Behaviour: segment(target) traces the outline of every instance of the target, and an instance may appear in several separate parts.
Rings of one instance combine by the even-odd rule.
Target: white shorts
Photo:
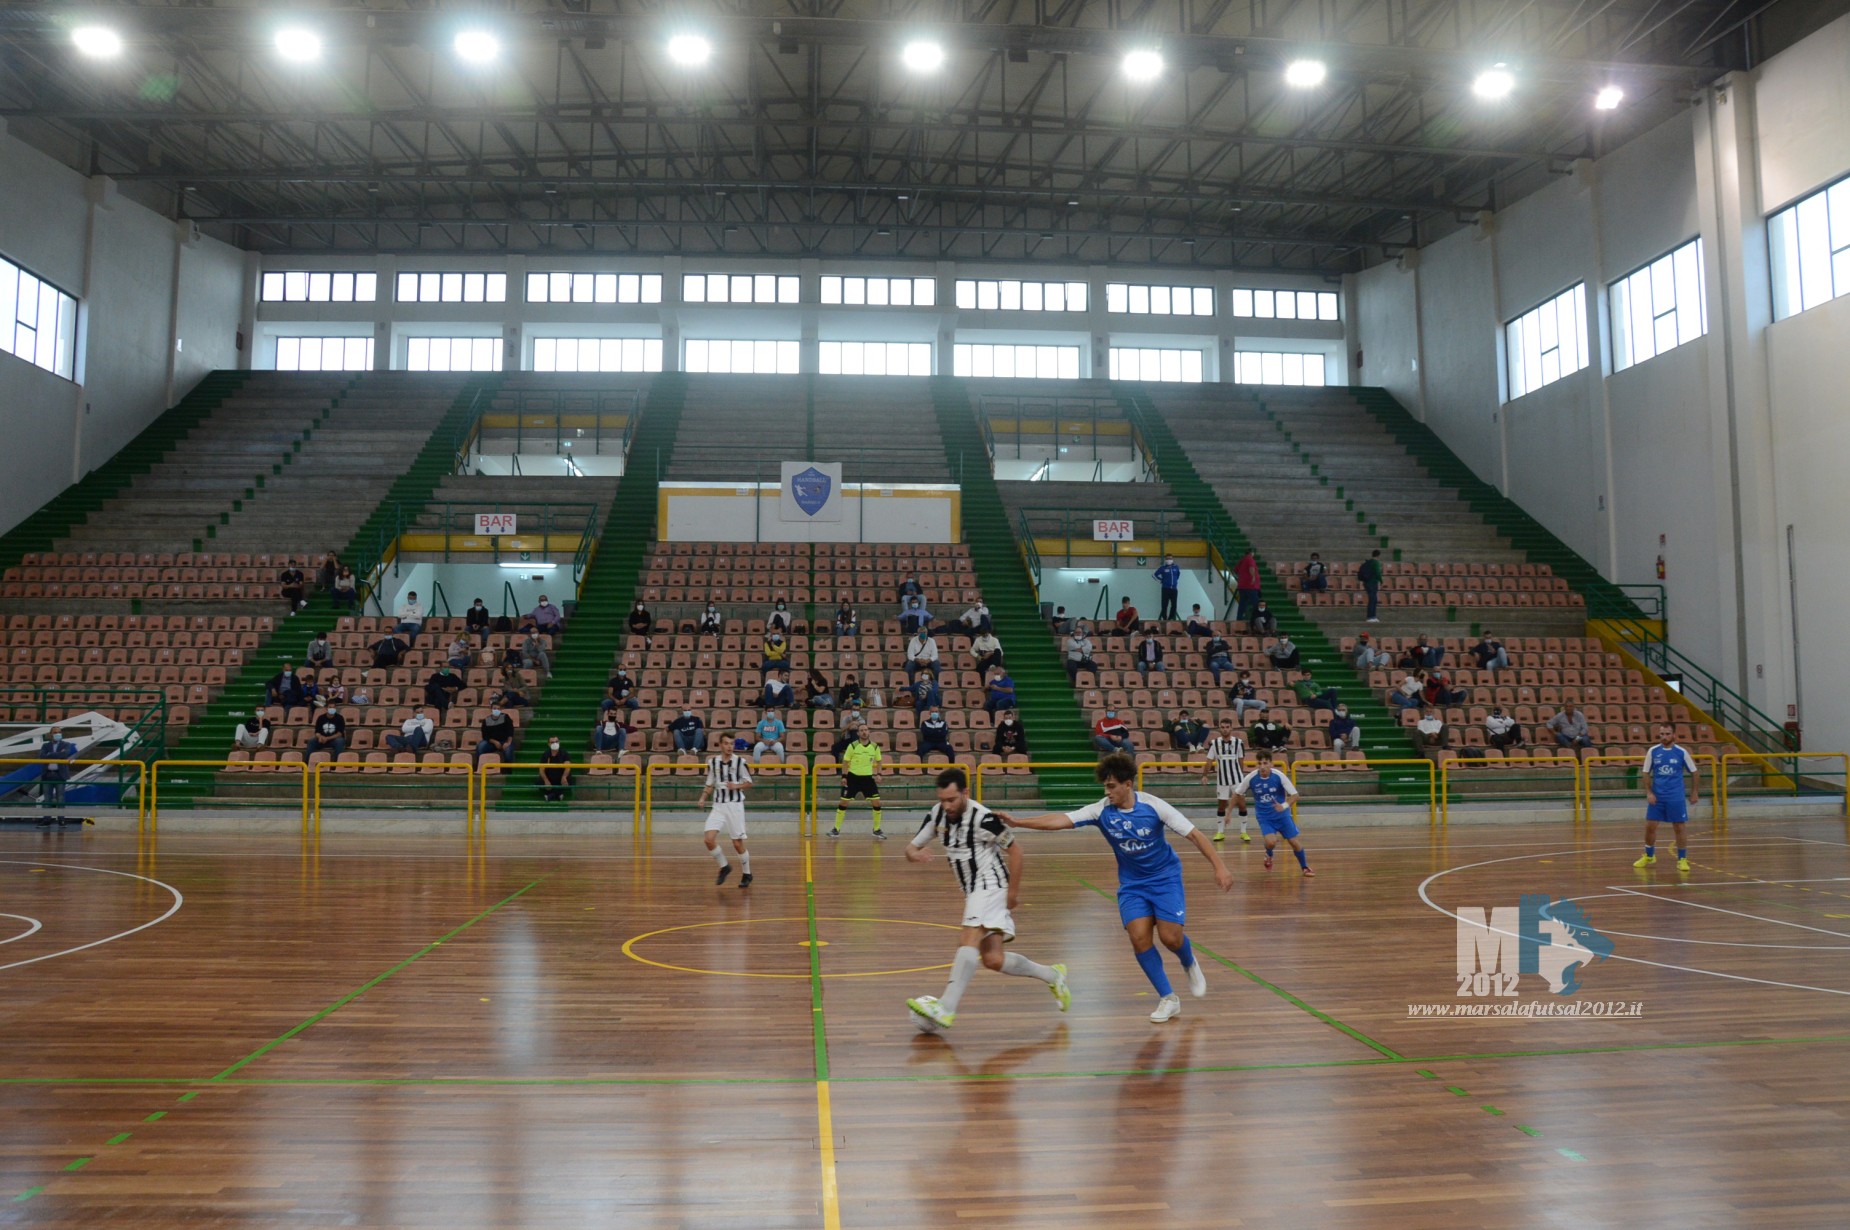
[[[721,830],[732,840],[742,840],[746,838],[744,804],[739,802],[713,804],[705,822],[705,832]]]
[[[1015,926],[1008,905],[1008,888],[1002,887],[981,889],[967,894],[962,922],[964,927],[981,927],[987,930],[1001,933],[1006,941],[1015,937]]]
[[[1232,800],[1234,792],[1234,788],[1230,785],[1217,785],[1216,790],[1216,801],[1225,802]]]

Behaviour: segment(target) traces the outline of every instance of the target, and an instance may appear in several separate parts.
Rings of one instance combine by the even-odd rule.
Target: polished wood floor
[[[0,1226],[442,1227],[1207,1227],[1844,1226],[1850,1213],[1850,851],[1841,819],[1698,825],[1691,874],[1634,871],[1636,824],[1454,827],[1450,832],[1308,829],[1317,878],[1261,870],[1258,847],[1227,846],[1237,887],[1224,897],[1192,860],[1190,931],[1209,959],[1210,994],[1163,1027],[1116,921],[1111,860],[1090,834],[1030,835],[1019,950],[1071,965],[1075,1006],[1062,1017],[1039,983],[979,973],[949,1038],[919,1036],[905,1020],[904,996],[941,990],[960,904],[949,872],[858,836],[806,848],[789,835],[754,842],[754,888],[718,887],[697,839],[658,828],[648,842],[328,836],[309,848],[293,839],[0,831]],[[1641,1005],[1638,1017],[1415,1017],[1409,1005],[1457,1006],[1455,908],[1514,906],[1525,891],[1575,898],[1613,945],[1612,958],[1583,968],[1577,1001]],[[1516,1003],[1555,1002],[1530,974]]]

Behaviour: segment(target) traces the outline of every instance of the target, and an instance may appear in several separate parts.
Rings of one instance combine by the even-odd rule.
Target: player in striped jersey
[[[1201,778],[1204,783],[1212,777],[1216,786],[1217,810],[1217,826],[1212,841],[1224,842],[1227,816],[1231,804],[1236,805],[1240,819],[1239,833],[1242,843],[1251,843],[1246,821],[1247,811],[1245,798],[1234,790],[1244,775],[1245,742],[1240,736],[1234,719],[1225,715],[1218,721],[1218,734],[1206,744],[1203,750],[1208,759]]]
[[[965,897],[962,938],[945,991],[941,997],[923,996],[906,1000],[916,1026],[924,1033],[953,1025],[958,1004],[979,963],[1004,975],[1031,977],[1047,984],[1062,1013],[1070,1006],[1065,964],[1040,965],[1017,953],[1004,953],[1016,932],[1011,910],[1017,905],[1024,855],[1007,826],[991,811],[968,797],[966,771],[953,766],[936,777],[938,801],[904,851],[908,861],[923,863],[932,859],[927,847],[935,838],[941,843]]]
[[[712,805],[705,822],[704,840],[707,850],[714,855],[719,868],[715,883],[723,884],[732,870],[726,852],[719,842],[721,830],[729,837],[739,857],[742,875],[739,884],[741,888],[749,887],[753,880],[746,840],[744,805],[745,793],[753,784],[748,761],[740,754],[751,745],[746,738],[734,738],[731,753],[712,756],[708,760],[705,784],[699,799],[699,806]]]

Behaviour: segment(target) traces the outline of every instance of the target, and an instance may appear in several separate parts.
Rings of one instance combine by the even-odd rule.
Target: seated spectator
[[[1290,729],[1269,715],[1265,715],[1248,730],[1248,743],[1255,751],[1264,750],[1275,751],[1286,747],[1290,740]]]
[[[447,710],[464,686],[464,682],[446,662],[439,667],[424,683],[424,701],[436,710],[440,718],[447,715]]]
[[[832,688],[827,678],[816,668],[812,667],[808,670],[805,682],[804,705],[806,709],[833,709],[836,703]]]
[[[843,710],[857,710],[865,704],[860,684],[853,673],[849,673],[844,676],[843,682],[836,697],[837,708]]]
[[[1338,689],[1333,687],[1325,688],[1317,683],[1308,667],[1302,669],[1299,678],[1293,682],[1292,689],[1301,701],[1312,710],[1327,709],[1333,711],[1338,707]]]
[[[907,604],[900,620],[901,632],[910,637],[924,630],[928,630],[932,625],[933,616],[920,598],[913,597],[906,600]]]
[[[958,621],[961,630],[974,639],[982,635],[993,631],[993,623],[990,610],[980,597],[960,615]]]
[[[634,710],[638,708],[637,686],[625,667],[619,665],[612,676],[608,679],[605,696],[600,703],[600,709],[623,708],[627,710]]]
[[[910,683],[922,669],[936,671],[940,660],[939,650],[929,628],[920,630],[911,636],[907,643],[904,668]]]
[[[527,633],[519,648],[520,663],[527,669],[532,669],[542,673],[548,679],[553,678],[547,640],[540,632],[534,630]]]
[[[1004,710],[996,726],[992,750],[996,754],[1006,755],[1013,754],[1028,755],[1029,751],[1025,734],[1025,728],[1013,710]]]
[[[1264,650],[1274,669],[1282,671],[1297,669],[1301,666],[1300,651],[1288,634],[1280,637]]]
[[[541,757],[541,767],[539,771],[540,793],[543,800],[550,802],[560,802],[565,799],[571,783],[571,772],[568,766],[572,757],[562,747],[559,739],[555,736],[549,739],[547,748]]]
[[[1004,656],[1001,644],[992,631],[986,629],[978,634],[971,642],[970,652],[974,660],[976,670],[982,672],[1001,667],[1004,663]]]
[[[924,592],[915,572],[907,574],[900,584],[897,591],[897,599],[898,607],[902,615],[910,608],[912,599],[919,599],[921,604],[924,596]]]
[[[1352,665],[1358,672],[1365,672],[1371,669],[1388,667],[1391,663],[1390,655],[1385,651],[1377,648],[1371,641],[1368,633],[1359,634],[1352,658]]]
[[[268,746],[271,738],[271,726],[268,720],[254,713],[236,727],[234,739],[236,748],[248,751],[258,750]]]
[[[426,714],[424,706],[418,705],[413,708],[412,715],[402,722],[398,734],[385,734],[384,741],[388,748],[394,752],[422,752],[431,746],[435,733],[435,723]]]
[[[1488,742],[1493,747],[1504,749],[1523,746],[1526,741],[1522,726],[1511,716],[1506,715],[1500,706],[1493,706],[1485,721]]]
[[[1360,739],[1359,724],[1350,715],[1346,705],[1337,705],[1327,729],[1334,753],[1340,758],[1348,751],[1360,750]]]
[[[1269,707],[1268,702],[1258,697],[1256,687],[1251,679],[1249,670],[1241,670],[1235,682],[1229,690],[1229,702],[1234,708],[1236,722],[1243,724],[1245,712],[1250,711],[1264,713]]]
[[[913,700],[913,708],[916,715],[932,707],[942,705],[942,693],[934,672],[927,668],[907,689]]]
[[[305,592],[306,580],[304,573],[294,560],[286,558],[279,576],[280,591],[290,614],[306,606]]]
[[[516,730],[513,718],[498,706],[491,706],[489,714],[481,724],[481,740],[474,751],[479,764],[479,757],[492,753],[499,755],[503,762],[510,760],[515,746]]]
[[[519,687],[505,684],[502,688],[490,694],[491,703],[499,703],[502,708],[509,710],[532,707],[532,701]]]
[[[479,645],[486,648],[492,629],[492,620],[483,599],[477,597],[465,613],[465,635],[476,637]]]
[[[1412,651],[1420,666],[1430,671],[1438,669],[1442,663],[1445,653],[1443,646],[1431,645],[1426,634],[1420,634]]]
[[[336,610],[352,611],[357,606],[357,580],[349,567],[343,565],[337,574],[330,592],[331,603]]]
[[[794,690],[785,677],[785,671],[781,668],[773,668],[764,685],[759,708],[788,710],[796,706],[797,701]]]
[[[326,702],[321,692],[317,676],[312,674],[299,672],[298,676],[300,680],[302,697],[305,707],[312,709],[318,709],[324,707]]]
[[[406,634],[410,643],[414,645],[425,618],[425,607],[419,602],[416,591],[409,591],[398,609],[394,631]]]
[[[1112,634],[1128,640],[1143,629],[1138,611],[1127,595],[1121,601],[1120,607],[1116,615]]]
[[[940,708],[934,705],[923,712],[918,727],[921,761],[927,761],[933,753],[942,753],[948,762],[955,761],[955,753],[950,740],[949,727]]]
[[[1135,749],[1129,728],[1118,716],[1116,710],[1111,709],[1095,722],[1092,729],[1092,741],[1095,748],[1104,753],[1117,752],[1134,753]]]
[[[333,666],[333,652],[331,643],[328,639],[328,633],[324,631],[316,634],[308,644],[305,653],[305,665],[320,670]]]
[[[1191,612],[1185,624],[1185,632],[1190,636],[1197,639],[1214,635],[1211,623],[1203,613],[1200,604],[1192,604]]]
[[[1328,590],[1328,577],[1327,568],[1320,559],[1319,553],[1312,552],[1308,562],[1302,571],[1301,588],[1302,592],[1323,592]]]
[[[1052,631],[1056,636],[1065,637],[1072,633],[1075,621],[1068,613],[1064,605],[1059,605],[1056,609],[1050,619],[1050,626]]]
[[[303,684],[291,663],[284,662],[281,670],[265,684],[265,705],[280,706],[287,710],[298,707],[304,707],[307,703]]]
[[[1470,650],[1476,658],[1480,670],[1495,671],[1508,668],[1512,665],[1507,651],[1501,642],[1494,639],[1488,629],[1481,632],[1479,642]]]
[[[1210,734],[1208,727],[1194,715],[1186,711],[1182,711],[1170,722],[1166,728],[1175,750],[1185,752],[1194,750],[1206,744]]]
[[[1423,749],[1442,749],[1449,746],[1449,730],[1445,725],[1439,710],[1429,705],[1422,706],[1416,728],[1416,743]]]
[[[1593,743],[1585,714],[1572,702],[1568,702],[1548,721],[1547,727],[1553,734],[1557,745],[1578,749],[1591,747]]]
[[[1407,646],[1395,663],[1396,669],[1408,672],[1425,670],[1424,655],[1413,646]]]
[[[751,756],[752,763],[758,763],[766,753],[774,753],[780,765],[786,760],[785,746],[783,740],[787,729],[785,722],[770,709],[765,709],[754,727],[755,740]]]
[[[450,665],[459,671],[467,672],[473,661],[473,652],[466,636],[458,636],[449,644],[447,659]]]
[[[703,754],[707,748],[707,733],[702,719],[691,710],[684,708],[679,716],[668,725],[672,735],[674,748],[677,753],[688,753]]]
[[[793,622],[786,599],[778,596],[771,611],[767,613],[766,622],[767,632],[776,631],[788,636],[792,632]]]
[[[1422,696],[1426,703],[1443,707],[1463,704],[1468,698],[1468,690],[1452,687],[1449,678],[1436,669],[1428,671]]]
[[[1224,638],[1217,634],[1210,637],[1204,649],[1205,667],[1212,673],[1215,686],[1220,686],[1222,673],[1233,669],[1230,645]]]
[[[1388,699],[1391,704],[1402,710],[1416,708],[1422,704],[1426,683],[1425,672],[1418,668],[1411,668],[1396,689],[1389,694]]]
[[[1278,631],[1276,616],[1269,608],[1265,600],[1260,598],[1252,611],[1247,628],[1248,635],[1267,636],[1275,635]]]
[[[614,708],[601,711],[592,731],[592,746],[595,752],[606,754],[621,754],[627,749],[627,740],[633,729]]]
[[[324,676],[325,682],[322,686],[320,699],[322,704],[329,706],[343,705],[348,702],[347,689],[337,673]]]
[[[321,592],[331,592],[335,581],[341,569],[341,564],[337,553],[328,551],[316,571],[316,589]]]
[[[1166,672],[1167,668],[1164,659],[1164,650],[1153,632],[1146,634],[1146,640],[1135,649],[1135,662],[1137,670],[1146,678],[1151,671]]]
[[[699,635],[719,636],[722,632],[724,620],[722,614],[714,603],[708,601],[698,620],[696,630]]]
[[[1012,678],[1000,665],[991,670],[985,686],[984,710],[993,716],[1000,713],[1014,710],[1017,704],[1016,685]]]
[[[371,646],[373,666],[378,669],[390,669],[399,665],[409,651],[410,645],[394,633],[382,638]]]
[[[632,636],[641,637],[648,641],[652,638],[655,622],[651,612],[639,597],[634,604],[626,619],[626,627]]]
[[[845,597],[839,604],[832,623],[833,630],[835,637],[852,637],[859,634],[859,622],[858,610],[850,605]]]
[[[344,717],[337,709],[327,709],[316,717],[312,726],[313,735],[304,747],[305,755],[312,755],[317,752],[326,752],[333,756],[337,756],[346,750],[347,744],[345,736],[346,724]]]
[[[548,597],[542,594],[533,610],[526,615],[521,622],[520,632],[535,632],[547,636],[556,636],[563,632],[563,612],[559,607],[551,603]]]
[[[768,673],[774,670],[785,670],[789,668],[790,648],[789,643],[781,627],[774,625],[768,630],[761,647],[761,673]]]
[[[1069,677],[1069,684],[1076,684],[1077,675],[1082,670],[1090,673],[1096,686],[1098,676],[1098,669],[1093,657],[1094,646],[1085,624],[1081,623],[1076,626],[1074,630],[1066,639],[1064,645],[1066,670]]]

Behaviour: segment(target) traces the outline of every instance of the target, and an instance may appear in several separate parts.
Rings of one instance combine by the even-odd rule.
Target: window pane
[[[268,302],[282,301],[284,281],[282,273],[263,273],[261,281],[261,300]],[[0,297],[0,302],[11,302],[11,293]],[[17,290],[9,285],[0,289]]]
[[[1274,294],[1276,318],[1281,319],[1297,319],[1297,297],[1293,292],[1281,291]]]
[[[936,306],[936,280],[929,278],[914,278],[913,283],[913,303],[918,306]]]
[[[1274,297],[1273,292],[1266,290],[1254,291],[1254,297],[1255,317],[1260,318],[1274,318]]]
[[[1148,313],[1151,309],[1151,297],[1150,288],[1145,286],[1131,286],[1129,290],[1129,311],[1133,314],[1141,314]]]
[[[377,294],[377,273],[362,273],[356,275],[355,288],[356,301],[367,302],[375,301]]]
[[[1317,318],[1317,294],[1313,292],[1298,292],[1296,297],[1297,301],[1297,314],[1299,319],[1311,320]]]
[[[326,302],[330,300],[331,292],[331,274],[319,272],[310,272],[308,276],[308,288],[307,299],[311,302]]]
[[[1232,296],[1232,314],[1236,317],[1252,317],[1254,313],[1254,292],[1250,290],[1235,289]]]
[[[684,275],[683,294],[683,301],[697,303],[706,301],[705,289],[706,283],[703,275]]]
[[[1797,206],[1799,260],[1803,308],[1808,310],[1834,297],[1833,275],[1829,246],[1828,206],[1825,194],[1817,194]]]
[[[913,282],[907,278],[882,279],[887,298],[887,302],[894,306],[912,306]]]
[[[1030,284],[1035,294],[1039,296],[1038,302],[1028,310],[1063,311],[1070,310],[1064,284],[1058,283],[1035,283]],[[1030,306],[1024,301],[1024,307]]]
[[[1111,313],[1122,314],[1128,311],[1128,285],[1120,283],[1108,283],[1106,287],[1107,300],[1106,307],[1107,312]]]
[[[1335,321],[1339,319],[1339,296],[1333,292],[1319,292],[1319,319],[1327,321]]]
[[[838,276],[823,276],[820,281],[819,292],[819,301],[825,305],[836,305],[843,303],[842,292],[842,278]]]
[[[487,275],[486,299],[490,302],[506,302],[506,287],[507,275],[503,273],[492,273]]]
[[[997,282],[979,279],[976,283],[976,307],[980,310],[997,310],[1000,299],[1000,292]]]
[[[1088,288],[1085,282],[1067,282],[1066,287],[1066,310],[1072,312],[1082,312],[1087,310],[1088,298]]]
[[[1019,310],[1023,309],[1022,285],[1019,281],[1007,280],[998,283],[998,306],[1000,310]],[[1038,287],[1036,287],[1036,296],[1038,301]]]
[[[441,300],[445,302],[462,302],[462,291],[463,275],[459,273],[445,273],[440,275],[441,283]]]
[[[777,280],[776,301],[781,304],[797,304],[800,300],[800,279],[795,276],[779,276]]]

